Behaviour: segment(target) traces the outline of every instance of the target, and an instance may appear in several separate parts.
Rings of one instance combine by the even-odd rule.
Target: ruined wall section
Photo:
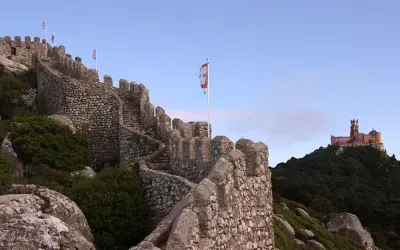
[[[229,144],[229,138],[218,136],[211,140],[208,137],[208,131],[204,127],[204,122],[197,122],[185,123],[177,118],[172,121],[174,130],[170,134],[169,140],[170,152],[170,160],[171,172],[172,174],[181,176],[193,182],[198,183],[208,175],[214,162],[219,158],[211,152],[216,152],[221,143],[225,143],[228,144],[229,148],[233,149],[233,143]],[[205,126],[207,128],[207,122]]]
[[[147,168],[145,162],[141,162],[140,169],[140,174],[144,192],[144,199],[149,210],[153,225],[155,225],[162,220],[183,197],[192,189],[197,185],[181,177],[172,175]]]
[[[10,36],[6,36],[2,38],[0,36],[0,56],[2,56],[12,60],[23,64],[29,67],[33,66],[32,63],[32,59],[34,54],[45,55],[46,46],[45,39],[41,42],[39,37],[35,37],[32,42],[31,37],[27,36],[22,41],[21,36],[15,36],[13,41]],[[49,47],[47,44],[47,48]]]
[[[236,144],[236,148],[241,150],[233,150],[219,158],[207,178],[201,181],[194,191],[194,201],[192,206],[186,206],[175,222],[165,249],[274,249],[274,239],[272,213],[272,202],[271,175],[268,165],[268,151],[266,145],[262,143],[254,143],[249,140],[241,139]]]
[[[49,62],[38,60],[37,65],[38,89],[38,105],[42,113],[48,115],[56,114],[68,116],[76,127],[80,130],[88,134],[89,138],[91,157],[93,161],[92,164],[95,169],[100,169],[106,164],[116,164],[119,160],[119,122],[118,103],[112,92],[103,84],[94,84],[83,82],[71,77],[66,76],[59,72],[52,69]]]

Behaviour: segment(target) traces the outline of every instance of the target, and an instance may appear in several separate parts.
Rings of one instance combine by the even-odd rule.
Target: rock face
[[[96,176],[96,172],[90,167],[86,166],[83,170],[80,170],[72,172],[71,175],[74,176],[81,174],[86,177],[90,178],[94,178]]]
[[[307,243],[307,245],[311,246],[312,247],[314,248],[312,249],[322,250],[326,250],[326,249],[322,244],[317,241],[313,240],[308,240]]]
[[[274,214],[273,217],[275,221],[279,223],[282,227],[283,229],[288,235],[289,236],[293,238],[295,237],[295,231],[291,225],[285,220],[283,216]]]
[[[295,210],[295,214],[302,217],[307,219],[311,219],[310,215],[304,210],[301,208],[296,208]]]
[[[55,120],[64,125],[67,125],[73,133],[74,134],[76,133],[76,129],[72,122],[68,117],[60,115],[54,114],[47,117]]]
[[[4,66],[5,70],[11,72],[25,71],[29,69],[24,65],[17,62],[11,60],[5,57],[1,56],[0,57],[0,64]]]
[[[12,170],[15,176],[19,178],[23,177],[24,173],[24,168],[22,164],[19,160],[17,155],[12,146],[12,144],[10,138],[10,134],[7,134],[0,146],[0,156],[1,156],[5,158],[10,162]]]
[[[0,196],[0,249],[18,249],[22,250],[35,249],[66,249],[95,250],[93,243],[92,245],[93,238],[90,229],[82,212],[73,201],[59,193],[45,188],[33,185],[13,185],[9,195]]]
[[[359,219],[356,215],[348,213],[341,213],[337,214],[331,214],[327,220],[325,224],[327,229],[338,233],[355,241],[360,243],[366,247],[370,247],[374,246],[374,242],[369,232],[363,228],[361,223]]]

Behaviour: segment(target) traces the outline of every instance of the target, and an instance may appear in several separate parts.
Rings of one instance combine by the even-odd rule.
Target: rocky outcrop
[[[301,208],[296,208],[294,211],[296,215],[300,216],[307,219],[311,219],[310,215],[304,210]]]
[[[4,66],[5,70],[11,72],[17,72],[24,71],[29,70],[27,69],[29,68],[24,65],[17,62],[11,60],[5,57],[1,56],[0,57],[0,64]]]
[[[348,238],[360,243],[364,246],[368,248],[374,246],[374,241],[371,236],[369,232],[363,228],[360,221],[356,215],[348,213],[341,213],[337,214],[330,214],[325,223],[326,228],[331,231],[336,232]]]
[[[340,213],[338,214],[330,214],[325,223],[327,229],[338,233],[341,235],[360,243],[366,247],[374,247],[374,242],[369,232],[363,228],[361,223],[359,219],[356,215],[348,213]]]
[[[307,245],[311,246],[313,249],[320,250],[326,250],[326,249],[322,244],[315,240],[307,240]]]
[[[0,156],[5,158],[10,162],[12,171],[15,176],[19,178],[23,177],[24,173],[24,169],[23,164],[19,161],[18,156],[14,150],[12,146],[12,143],[10,139],[10,134],[8,133],[4,139],[0,146]]]
[[[82,170],[75,171],[70,174],[73,176],[82,175],[89,178],[94,178],[96,176],[96,172],[90,167],[87,166]]]
[[[39,249],[77,249],[94,250],[93,239],[90,229],[82,212],[75,203],[59,193],[46,188],[33,185],[13,185],[9,195],[0,196],[0,249],[18,249],[22,250]]]
[[[47,117],[50,118],[60,123],[69,127],[73,134],[77,133],[76,132],[76,129],[72,121],[66,116],[54,114]]]
[[[304,229],[300,229],[298,233],[299,235],[302,239],[308,239],[306,240],[313,238],[315,236],[313,232],[307,229],[303,228]]]
[[[279,223],[284,231],[285,231],[288,236],[294,238],[295,236],[295,230],[293,228],[286,220],[283,216],[278,214],[274,214],[273,217],[275,222]]]

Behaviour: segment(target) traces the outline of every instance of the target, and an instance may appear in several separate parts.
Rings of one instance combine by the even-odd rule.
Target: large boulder
[[[349,238],[364,245],[366,248],[374,246],[374,242],[369,232],[363,228],[361,223],[359,219],[356,215],[348,213],[340,213],[338,214],[330,214],[328,218],[326,219],[325,224],[327,229],[338,233],[341,235]]]
[[[295,231],[293,227],[289,224],[283,216],[278,214],[274,214],[273,217],[274,221],[280,224],[282,228],[290,238],[294,238],[295,236]]]
[[[87,166],[82,170],[78,170],[71,173],[72,176],[82,175],[89,178],[94,178],[96,175],[96,173],[91,167]]]
[[[16,72],[27,71],[28,69],[29,68],[24,65],[19,63],[11,60],[5,57],[1,56],[0,57],[0,64],[3,65],[5,70],[11,72]]]
[[[68,117],[61,115],[54,114],[47,117],[50,118],[60,123],[69,127],[73,134],[77,133],[76,132],[76,129],[73,123]]]
[[[10,133],[8,133],[3,140],[0,145],[0,156],[7,159],[9,161],[11,165],[11,169],[13,173],[16,177],[20,178],[24,176],[24,168],[23,164],[19,161],[17,153],[14,151],[10,137]]]
[[[58,249],[76,249],[95,250],[93,243],[93,238],[91,231],[83,214],[76,204],[65,196],[59,193],[46,188],[33,185],[13,185],[10,192],[12,194],[0,196],[0,249],[17,249],[21,250],[40,249],[45,249],[49,250]]]
[[[310,215],[304,210],[301,208],[295,208],[294,213],[295,211],[295,214],[302,217],[307,219],[311,219]]]

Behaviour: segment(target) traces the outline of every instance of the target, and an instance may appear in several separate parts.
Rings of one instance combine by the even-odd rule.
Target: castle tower
[[[357,140],[359,132],[358,118],[357,120],[354,119],[349,122],[351,122],[350,131],[350,140],[353,141]]]

